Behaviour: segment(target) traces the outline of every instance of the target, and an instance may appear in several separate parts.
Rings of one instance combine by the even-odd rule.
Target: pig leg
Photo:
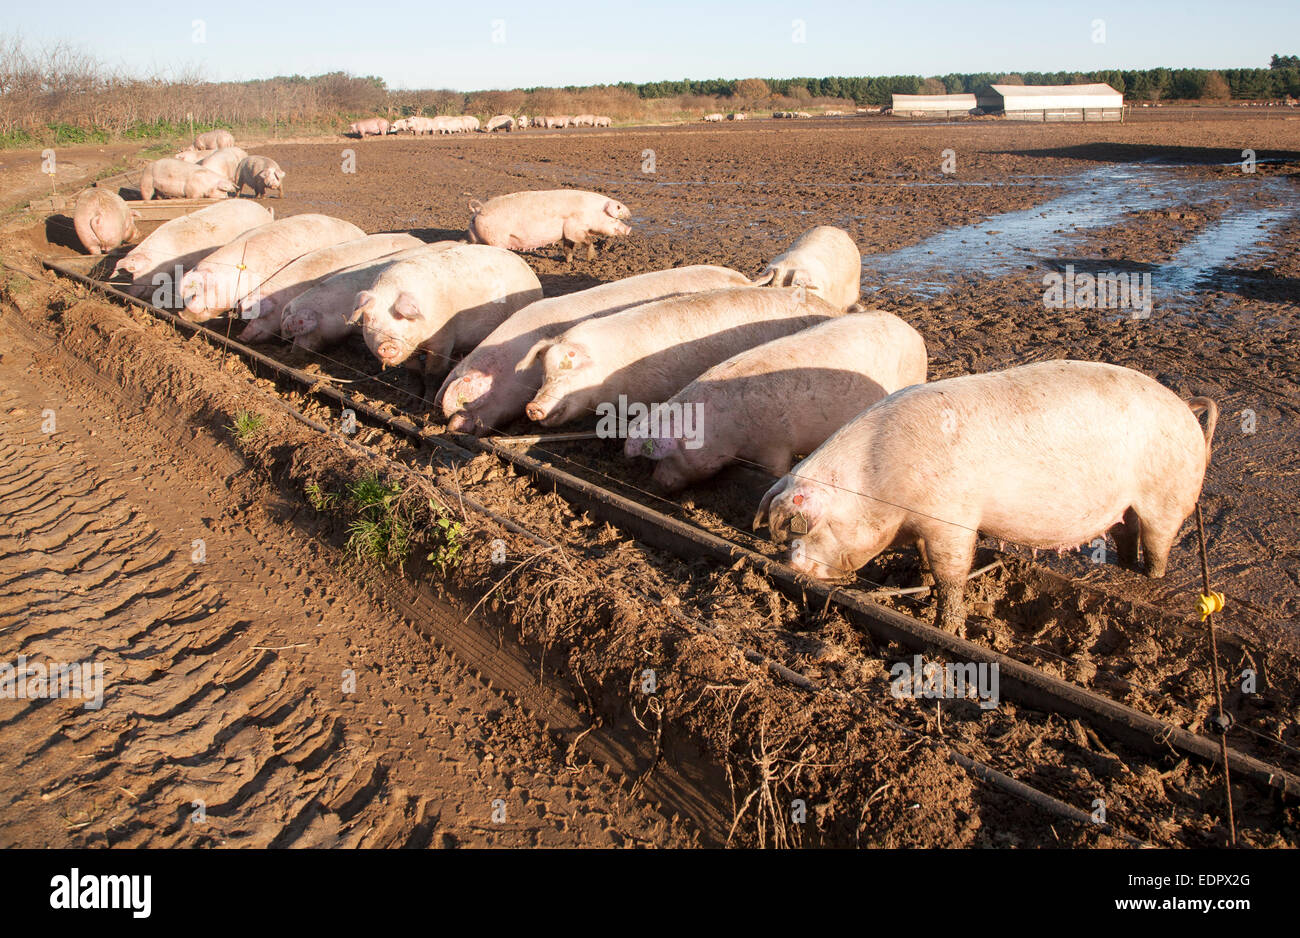
[[[972,531],[954,530],[928,535],[924,538],[930,567],[935,580],[937,601],[936,616],[936,625],[949,632],[963,635],[967,612],[964,597],[966,578],[973,563],[976,545],[976,534]]]
[[[1138,553],[1140,526],[1136,513],[1130,508],[1125,511],[1122,522],[1111,528],[1109,532],[1116,542],[1119,565],[1136,570],[1138,563]]]
[[[566,262],[571,264],[572,262],[573,255],[575,244],[567,238],[562,239],[562,245],[563,255]]]
[[[1181,519],[1172,520],[1159,517],[1140,516],[1140,542],[1145,561],[1146,575],[1152,578],[1162,578],[1166,571],[1168,556],[1181,524]]]
[[[934,577],[927,553],[926,544],[924,538],[917,538],[915,541],[915,547],[918,553],[920,561],[921,579],[922,585],[934,587]]]
[[[596,255],[596,247],[594,241],[589,241],[587,244],[587,260],[590,261],[594,259]]]

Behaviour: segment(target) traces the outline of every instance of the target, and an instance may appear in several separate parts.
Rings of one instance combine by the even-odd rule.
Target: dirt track
[[[0,842],[7,846],[245,846],[672,845],[689,838],[590,767],[570,768],[532,719],[424,640],[344,575],[338,559],[293,526],[294,506],[249,498],[242,459],[115,392],[111,384],[51,349],[15,347],[19,334],[6,328],[7,349],[0,363],[0,463],[5,469],[0,661],[63,662],[94,660],[105,667],[103,709],[88,709],[76,700],[5,701],[0,730],[8,780],[0,794]],[[45,409],[54,411],[54,433],[42,434]],[[354,690],[344,691],[345,671],[354,671]],[[496,799],[504,801],[502,820],[493,820]],[[203,541],[203,562],[195,562],[196,539]]]
[[[300,144],[262,147],[289,169],[289,195],[276,209],[335,213],[371,231],[412,229],[428,239],[461,235],[468,198],[553,186],[596,187],[633,205],[638,232],[572,269],[545,251],[528,256],[549,295],[673,263],[724,263],[750,273],[812,223],[840,224],[853,234],[865,254],[888,255],[950,228],[1050,203],[1069,191],[1070,179],[1098,167],[1160,159],[1177,185],[1206,190],[1160,207],[1129,212],[1075,239],[1078,260],[1159,268],[1238,205],[1271,207],[1267,191],[1240,189],[1230,162],[1247,140],[1264,160],[1259,177],[1292,189],[1300,162],[1300,123],[1232,115],[1207,123],[1144,117],[1130,125],[1025,127],[990,122],[917,128],[861,120],[815,126],[773,126]],[[1260,732],[1298,744],[1295,659],[1300,611],[1300,521],[1293,493],[1300,385],[1295,344],[1300,261],[1286,249],[1300,232],[1294,213],[1274,227],[1262,252],[1220,264],[1177,305],[1145,321],[1042,308],[1042,272],[1068,257],[1036,258],[1021,272],[961,274],[930,300],[898,283],[884,283],[878,298],[926,335],[935,378],[1051,357],[1097,358],[1146,370],[1185,396],[1210,392],[1225,412],[1205,493],[1214,581],[1233,601],[1224,623],[1248,640],[1231,665],[1256,665],[1268,678],[1260,698],[1233,701]],[[607,659],[613,652],[656,653],[696,669],[716,686],[737,680],[724,661],[692,640],[684,647],[637,607],[636,594],[677,597],[686,613],[742,630],[763,652],[788,659],[810,676],[879,696],[890,653],[779,598],[752,572],[703,570],[640,551],[488,463],[458,467],[456,482],[490,506],[565,541],[594,580],[621,592],[605,606],[595,587],[521,575],[512,590],[516,603],[548,590],[550,620],[511,622],[544,643],[560,641],[575,672],[609,689],[624,679]],[[677,722],[705,738],[734,702],[735,738],[709,739],[741,779],[756,770],[745,751],[763,729],[789,749],[791,765],[834,764],[834,769],[802,768],[789,789],[819,806],[817,832],[807,842],[961,844],[1095,842],[1022,817],[1024,808],[974,789],[965,775],[859,712],[789,697],[768,686],[769,707],[722,694],[721,712],[671,696]],[[1069,557],[1046,562],[1084,589],[1063,594],[1011,554],[1014,575],[999,571],[973,586],[981,639],[1001,649],[1027,645],[1030,659],[1096,687],[1119,675],[1151,694],[1128,690],[1135,704],[1197,727],[1208,706],[1200,639],[1183,624],[1196,584],[1193,532],[1185,528],[1163,584]],[[1119,751],[1134,780],[1077,731],[1006,707],[992,725],[975,713],[943,713],[940,723],[972,752],[1085,808],[1099,792],[1128,827],[1157,843],[1214,843],[1215,779],[1183,764],[1161,775]],[[687,494],[672,510],[722,533],[745,525],[761,480],[741,472]],[[323,830],[356,833],[363,825],[330,819],[331,793],[373,764],[327,757],[300,775],[252,768],[254,777],[327,807]],[[327,570],[289,577],[284,564],[269,562],[283,580],[267,580],[251,603],[277,616],[294,614],[286,595],[313,597],[321,582],[346,590]],[[233,499],[219,513],[194,506],[198,517],[228,518],[222,537],[242,527],[277,540],[295,506],[262,510],[253,499]],[[648,489],[648,472],[585,443],[556,453],[605,483]],[[276,349],[285,360],[348,380],[377,371],[364,350],[351,346],[319,357]],[[362,394],[394,410],[421,410],[421,389],[398,372],[361,385]],[[444,718],[458,724],[493,709],[491,692],[452,686]],[[1259,844],[1294,841],[1294,822],[1262,810],[1240,817]],[[673,843],[687,835],[629,806],[637,821],[620,822],[636,842]],[[898,553],[862,571],[869,581],[909,586],[916,574],[912,559]],[[317,828],[304,809],[270,822],[275,842],[299,842]],[[257,633],[255,622],[221,648],[295,644],[305,632]],[[422,775],[403,789],[417,806],[440,800],[425,789],[456,790],[459,781]],[[408,671],[389,701],[394,709],[431,682],[427,671]],[[387,666],[394,630],[373,625],[367,645]],[[474,830],[473,806],[420,832]],[[191,641],[200,651],[239,622],[235,618],[203,627]],[[579,817],[604,818],[580,786],[566,789]],[[468,563],[458,585],[483,593],[494,579]],[[894,715],[927,733],[937,730],[934,717],[904,710]],[[807,739],[839,731],[843,750],[807,749]],[[44,229],[27,227],[19,244],[46,253]],[[957,150],[958,180],[939,172],[942,149]],[[593,709],[619,711],[627,701],[594,694]],[[529,730],[497,738],[517,757]],[[82,309],[53,328],[84,334]],[[1256,433],[1236,432],[1245,407],[1257,414]],[[306,414],[328,421],[326,408],[291,395]],[[263,468],[287,472],[283,455],[260,453]],[[207,660],[214,675],[238,658],[230,651]],[[344,148],[357,152],[356,175],[339,170]],[[260,824],[269,810],[249,796],[245,809]],[[286,730],[277,753],[313,734]],[[337,638],[319,666],[349,654]],[[404,448],[379,436],[368,442],[397,456]],[[321,598],[308,619],[339,614]],[[646,149],[654,150],[655,174],[642,172]],[[924,617],[928,601],[898,603]],[[923,817],[900,814],[912,802],[924,806]],[[248,579],[243,568],[228,573],[227,585]],[[156,778],[157,761],[135,777]]]

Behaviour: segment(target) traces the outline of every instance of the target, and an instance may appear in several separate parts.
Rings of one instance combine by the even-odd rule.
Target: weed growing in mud
[[[358,559],[383,566],[400,568],[417,542],[430,549],[426,559],[444,574],[459,563],[463,552],[463,525],[457,521],[434,499],[428,499],[428,518],[417,500],[398,483],[382,481],[375,472],[346,484],[343,493],[325,491],[318,482],[308,483],[303,489],[312,508],[323,513],[348,508],[354,515],[347,525],[346,550]]]
[[[262,430],[266,423],[266,418],[261,415],[246,411],[238,411],[235,416],[233,424],[227,427],[235,436],[237,441],[241,443],[245,442]]]
[[[335,493],[325,492],[318,483],[312,482],[305,486],[304,490],[310,504],[317,511],[325,511],[335,509],[339,502],[339,495]]]
[[[401,564],[408,554],[412,531],[411,520],[401,501],[402,491],[400,484],[383,482],[373,473],[350,483],[347,487],[348,498],[358,515],[349,525],[347,549],[361,560],[369,560],[382,565]]]
[[[433,531],[440,541],[426,559],[433,564],[443,573],[458,564],[462,549],[460,537],[464,527],[448,515],[433,499],[429,499],[429,508],[434,517]]]

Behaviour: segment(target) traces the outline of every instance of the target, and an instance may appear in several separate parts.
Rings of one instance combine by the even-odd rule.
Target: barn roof
[[[989,87],[1003,99],[1003,106],[1008,110],[1020,108],[1038,109],[1046,107],[1081,107],[1094,108],[1122,106],[1123,95],[1105,83],[1070,85],[1030,85],[994,84]]]
[[[974,109],[977,105],[975,94],[937,94],[915,95],[893,94],[892,101],[894,109],[903,111],[914,110],[938,110],[949,111]]]

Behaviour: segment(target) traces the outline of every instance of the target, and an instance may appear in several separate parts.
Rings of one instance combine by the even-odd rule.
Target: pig
[[[656,461],[654,481],[670,493],[710,477],[734,461],[756,465],[778,478],[789,471],[796,455],[811,453],[839,428],[891,392],[925,381],[927,368],[926,344],[918,332],[898,317],[882,311],[856,311],[754,347],[713,367],[629,427],[624,454],[630,459],[640,455]]]
[[[715,112],[703,116],[701,120],[705,122],[720,122],[724,119],[722,114]]]
[[[339,341],[353,332],[360,331],[360,323],[350,322],[357,294],[372,287],[378,276],[388,264],[412,256],[456,246],[461,242],[439,241],[420,245],[346,267],[321,280],[284,306],[280,329],[282,336],[297,346],[315,351]]]
[[[189,163],[197,164],[203,157],[205,153],[215,152],[213,151],[200,151],[196,149],[191,145],[180,151],[175,154],[173,158]]]
[[[285,173],[275,161],[263,156],[246,156],[238,164],[234,180],[237,186],[237,194],[242,194],[245,186],[253,190],[256,198],[262,198],[267,190],[276,191],[283,198],[282,184]]]
[[[302,256],[285,265],[239,303],[242,318],[249,321],[239,338],[246,342],[266,341],[280,336],[282,315],[287,303],[341,269],[425,244],[419,238],[408,234],[375,234],[325,247]]]
[[[165,198],[224,198],[225,194],[234,191],[235,185],[215,171],[169,157],[147,163],[142,172],[139,187],[143,200],[152,200],[155,194]]]
[[[590,127],[595,125],[595,115],[587,114],[581,114],[572,117],[572,126],[577,127]]]
[[[401,133],[413,129],[410,125],[410,118],[403,118],[392,122],[389,129],[392,134]]]
[[[1200,396],[1185,401],[1143,373],[1104,363],[1057,360],[915,386],[895,392],[855,418],[768,490],[755,514],[755,530],[766,521],[778,546],[793,540],[791,563],[801,573],[827,580],[846,578],[890,545],[916,543],[933,576],[937,593],[936,623],[959,634],[965,623],[964,587],[980,534],[1036,548],[1071,548],[1112,533],[1121,563],[1136,566],[1140,542],[1148,576],[1163,577],[1172,543],[1199,498],[1218,413],[1215,401]]]
[[[517,120],[516,125],[519,129],[526,129],[533,125],[530,119],[527,115],[521,115]]]
[[[612,121],[610,117],[606,116],[595,116],[592,127],[612,127]]]
[[[326,215],[304,214],[281,219],[248,231],[205,257],[181,279],[180,293],[185,309],[179,314],[188,320],[201,322],[215,317],[234,307],[289,262],[318,249],[364,237],[364,232],[355,225]]]
[[[380,117],[373,117],[360,120],[353,123],[349,126],[349,133],[357,136],[362,139],[369,135],[381,136],[389,133],[391,126],[387,119]]]
[[[163,285],[154,282],[161,275],[166,275],[178,283],[186,270],[210,253],[249,231],[272,221],[272,213],[260,206],[248,201],[228,200],[210,205],[189,214],[167,221],[147,237],[116,264],[114,274],[127,273],[134,279],[127,291],[143,299],[152,287]]]
[[[747,114],[738,112],[727,114],[727,119],[733,121],[742,121],[747,119]]]
[[[117,193],[103,188],[89,188],[82,192],[76,200],[73,216],[74,227],[81,242],[90,254],[97,255],[113,250],[122,244],[136,239],[139,235],[135,221],[140,218],[140,213],[131,209]]]
[[[226,130],[219,129],[206,132],[196,136],[191,146],[195,150],[216,150],[235,147],[236,143],[232,133]]]
[[[385,368],[407,362],[412,371],[418,366],[412,355],[418,350],[425,352],[424,381],[440,380],[449,371],[453,352],[474,347],[514,312],[541,298],[542,292],[537,276],[522,259],[506,250],[484,245],[459,244],[451,248],[423,250],[386,266],[371,288],[357,292],[350,321],[361,321],[364,341]]]
[[[550,428],[588,415],[600,404],[615,403],[622,394],[630,405],[663,402],[710,367],[749,348],[839,316],[841,312],[801,288],[753,288],[749,286],[720,289],[658,300],[575,325],[556,338],[539,342],[524,360],[523,367],[531,367],[533,358],[541,357],[544,382],[524,410],[528,418]]]
[[[462,118],[464,128],[466,132],[474,132],[480,130],[481,125],[480,120],[476,117],[467,115]]]
[[[437,129],[436,119],[420,116],[409,118],[408,122],[410,129],[418,136],[435,133]]]
[[[232,182],[238,182],[237,175],[238,166],[242,160],[248,156],[245,151],[237,147],[231,147],[209,152],[198,161],[199,166],[216,172]]]
[[[496,115],[489,120],[486,126],[487,132],[494,132],[498,130],[513,131],[515,126],[515,119],[508,115]]]
[[[492,199],[485,204],[473,199],[468,205],[473,215],[468,227],[470,243],[491,245],[517,251],[536,249],[559,241],[563,243],[564,258],[571,263],[575,245],[587,244],[587,259],[594,258],[593,236],[617,237],[629,234],[632,229],[621,220],[630,217],[630,210],[622,203],[597,193],[579,190],[541,190],[514,193]]]
[[[859,299],[862,268],[860,251],[849,235],[841,229],[829,226],[818,226],[805,231],[788,249],[769,263],[764,270],[763,277],[773,286],[805,286],[841,310],[845,310]]]
[[[701,265],[645,273],[563,296],[544,299],[528,305],[501,324],[454,368],[435,397],[452,431],[484,435],[523,415],[525,405],[540,389],[543,377],[541,359],[535,357],[527,368],[521,365],[527,353],[540,341],[554,337],[582,321],[615,313],[656,299],[713,289],[751,285],[746,276],[723,267]]]

